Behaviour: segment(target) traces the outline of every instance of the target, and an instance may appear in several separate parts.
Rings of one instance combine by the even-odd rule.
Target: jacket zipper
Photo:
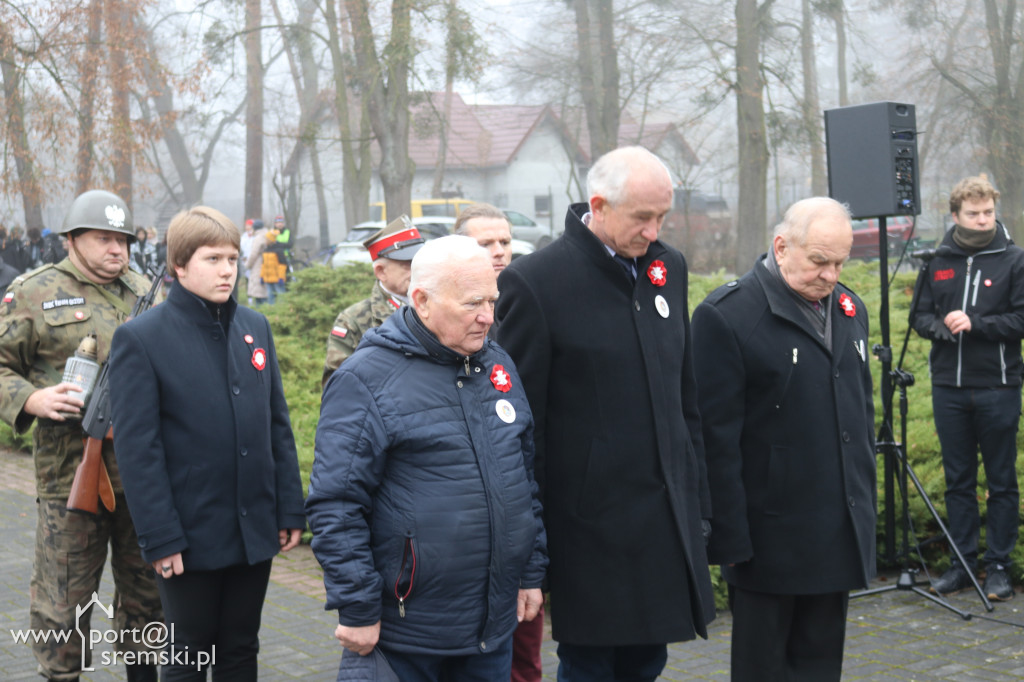
[[[973,256],[969,256],[966,261],[967,268],[965,276],[965,285],[961,310],[966,314],[967,310],[971,286],[971,275],[973,260]],[[957,335],[957,357],[956,380],[957,387],[961,387],[962,373],[962,355],[963,331]]]

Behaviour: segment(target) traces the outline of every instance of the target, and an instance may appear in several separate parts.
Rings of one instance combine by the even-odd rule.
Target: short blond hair
[[[985,176],[971,176],[963,179],[955,185],[950,195],[949,205],[951,214],[958,214],[964,200],[979,200],[992,199],[994,203],[999,199],[1000,194]]]
[[[198,249],[203,246],[217,246],[230,245],[236,249],[240,248],[240,234],[236,225],[224,214],[216,209],[205,206],[198,206],[180,212],[171,220],[166,234],[168,270],[172,276],[176,276],[176,267],[184,268]]]

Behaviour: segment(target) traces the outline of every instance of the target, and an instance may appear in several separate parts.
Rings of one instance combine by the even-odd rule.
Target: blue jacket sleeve
[[[328,610],[338,609],[339,623],[348,626],[372,625],[380,620],[383,582],[374,564],[369,523],[374,493],[382,479],[386,458],[388,438],[384,424],[373,395],[361,380],[343,367],[332,375],[324,392],[316,435],[315,456],[305,510],[313,533],[312,548],[323,569]]]

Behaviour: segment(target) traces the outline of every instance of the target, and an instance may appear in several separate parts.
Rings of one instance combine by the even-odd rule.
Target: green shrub
[[[371,268],[364,265],[337,269],[314,267],[296,273],[296,280],[275,305],[262,307],[273,328],[297,444],[304,485],[308,485],[308,479],[313,457],[313,441],[319,408],[320,380],[327,336],[337,312],[368,295],[374,281]],[[903,367],[917,379],[908,389],[907,453],[910,464],[932,502],[945,519],[944,482],[940,451],[933,421],[927,359],[930,343],[911,332]],[[871,320],[870,346],[881,343],[879,312],[881,297],[877,263],[851,262],[843,271],[842,281],[861,296],[869,311]],[[896,274],[890,288],[890,344],[893,350],[893,366],[897,365],[907,327],[907,319],[916,272]],[[916,537],[921,540],[938,533],[938,527],[912,483],[909,491],[910,513]],[[712,290],[730,279],[723,271],[708,276],[690,275],[690,311]],[[884,546],[882,515],[885,501],[882,490],[884,481],[883,458],[878,457],[879,512],[879,549]],[[876,425],[882,422],[880,387],[881,363],[876,358],[871,362],[876,398]],[[926,557],[939,571],[948,562],[944,545],[932,545]],[[1018,547],[1014,555],[1014,579],[1021,581],[1024,549]],[[724,583],[714,567],[713,577],[720,606],[724,606]],[[893,426],[899,441],[899,391],[893,399]],[[985,499],[984,474],[980,471],[979,498]],[[896,547],[898,552],[901,539],[897,523]],[[900,501],[897,495],[893,502],[899,515]],[[1024,462],[1018,462],[1018,470],[1024,469]]]

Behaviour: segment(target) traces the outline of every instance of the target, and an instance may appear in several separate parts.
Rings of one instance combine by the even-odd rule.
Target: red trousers
[[[513,657],[511,675],[511,682],[541,682],[542,669],[541,654],[541,646],[544,634],[544,609],[542,605],[537,616],[531,621],[524,621],[519,624],[513,635]]]

